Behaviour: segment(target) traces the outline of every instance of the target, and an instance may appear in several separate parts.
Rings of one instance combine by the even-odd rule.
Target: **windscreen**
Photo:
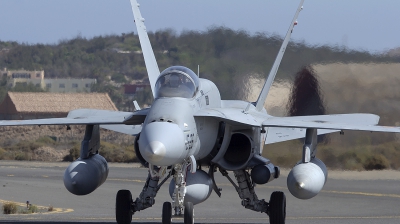
[[[156,98],[165,97],[173,97],[192,98],[196,94],[198,87],[198,82],[199,84],[198,78],[190,69],[180,66],[173,66],[163,71],[160,75],[156,83]]]

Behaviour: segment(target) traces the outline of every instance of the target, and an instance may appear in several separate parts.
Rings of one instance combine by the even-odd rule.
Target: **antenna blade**
[[[278,54],[272,67],[266,81],[258,98],[256,102],[256,111],[260,111],[264,108],[264,104],[267,97],[267,95],[273,82],[285,51],[288,44],[294,27],[297,23],[296,21],[298,16],[300,12],[303,8],[303,4],[304,0],[301,0],[301,1],[298,7],[295,15],[288,30],[284,40],[282,44]]]
[[[158,65],[151,45],[144,23],[144,19],[141,15],[139,8],[140,5],[138,4],[136,0],[130,0],[131,4],[135,22],[142,50],[147,71],[150,84],[153,95],[154,98],[155,96],[155,84],[158,77],[160,73]]]

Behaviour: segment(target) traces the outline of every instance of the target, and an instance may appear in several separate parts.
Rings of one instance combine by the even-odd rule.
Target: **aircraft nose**
[[[151,160],[154,161],[159,161],[163,159],[166,153],[166,148],[164,144],[162,142],[158,141],[153,141],[149,143],[148,147],[145,151],[150,158],[151,156]]]
[[[165,122],[154,122],[146,125],[142,130],[140,137],[138,141],[139,145],[139,150],[143,157],[148,162],[153,165],[162,166],[171,165],[182,162],[186,155],[184,136],[183,132],[177,124]]]

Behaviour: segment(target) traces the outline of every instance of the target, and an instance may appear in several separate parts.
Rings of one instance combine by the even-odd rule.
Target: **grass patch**
[[[326,144],[319,144],[317,148],[317,157],[321,159],[329,169],[346,170],[356,170],[360,171],[367,170],[400,169],[400,142],[396,141],[373,145],[374,144],[365,139],[356,140],[354,145],[343,145],[338,142],[333,142]],[[272,163],[282,167],[289,168],[293,167],[302,158],[302,149],[303,143],[299,140],[290,141],[281,143],[277,143],[265,146],[263,155],[271,160]]]
[[[16,214],[18,210],[18,205],[16,203],[12,202],[7,202],[2,205],[3,214]]]
[[[2,206],[3,214],[27,214],[40,213],[49,212],[54,210],[53,206],[51,206],[47,208],[42,206],[38,206],[31,204],[30,204],[27,206],[14,202],[4,202]]]
[[[56,146],[57,144],[58,143],[51,138],[47,136],[42,136],[35,140],[24,140],[17,143],[17,144],[6,146],[4,148],[0,148],[0,159],[9,160],[31,160],[34,151],[39,148],[45,146]]]
[[[28,209],[29,213],[37,213],[39,210],[37,206],[35,205],[30,204]]]
[[[101,141],[100,144],[99,154],[105,158],[107,162],[138,162],[134,149],[133,145],[123,146],[103,141]],[[66,161],[73,161],[80,157],[80,142],[78,142],[69,150],[69,155],[65,156],[63,160]]]

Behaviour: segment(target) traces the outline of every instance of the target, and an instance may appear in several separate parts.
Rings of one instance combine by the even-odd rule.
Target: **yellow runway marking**
[[[387,194],[375,193],[361,192],[341,191],[326,190],[322,190],[321,193],[339,194],[350,195],[359,195],[363,196],[380,197],[400,198],[400,195],[398,194]],[[279,190],[287,190],[287,187],[275,186],[257,185],[256,188],[265,188]],[[142,180],[138,180],[132,179],[134,180],[126,179],[109,179],[107,180],[119,181],[128,182],[132,182],[143,183],[147,181]],[[231,186],[233,185],[226,183],[222,183],[224,184],[217,184],[217,186]]]
[[[137,180],[123,179],[119,179],[111,178],[106,180],[116,181],[129,182],[146,183],[145,182],[147,181],[141,180]]]
[[[337,217],[327,216],[318,216],[314,217],[310,216],[312,217],[286,217],[287,220],[312,220],[335,219],[400,219],[400,216],[372,216],[368,217],[362,216]],[[116,217],[112,217],[86,218],[80,218],[72,217],[67,220],[84,221],[103,220],[107,220],[114,221]],[[162,219],[161,217],[149,217],[137,218],[133,217],[132,220],[139,221],[158,221]],[[196,220],[201,220],[205,221],[210,220],[222,220],[220,221],[227,220],[236,220],[239,218],[220,218],[216,217],[208,218],[196,217]],[[268,219],[267,215],[265,218],[253,218],[249,217],[245,218],[240,218],[240,220],[257,221],[263,220],[267,220]],[[38,217],[30,217],[25,219],[26,220],[34,220],[41,219]],[[178,217],[172,217],[173,220],[179,220],[184,218]]]
[[[9,177],[14,177],[14,175],[10,174],[11,175],[6,175]]]
[[[22,214],[10,214],[13,215],[28,215],[45,214],[54,214],[69,213],[74,211],[74,210],[69,208],[65,209],[61,208],[53,208],[53,211],[46,212],[42,213]],[[22,207],[26,207],[26,203],[22,203],[10,201],[2,200],[0,198],[0,202],[4,204],[5,203],[12,202]],[[35,205],[40,209],[48,209],[48,206],[43,206]]]
[[[340,194],[358,195],[366,196],[379,197],[387,197],[396,198],[400,198],[400,195],[396,194],[384,194],[376,193],[358,192],[354,192],[340,191],[336,191],[322,190],[321,192],[325,193]]]
[[[296,220],[301,219],[336,219],[400,219],[400,216],[373,216],[367,217],[363,216],[345,217],[331,217],[327,216],[329,217],[287,217],[286,219]]]

